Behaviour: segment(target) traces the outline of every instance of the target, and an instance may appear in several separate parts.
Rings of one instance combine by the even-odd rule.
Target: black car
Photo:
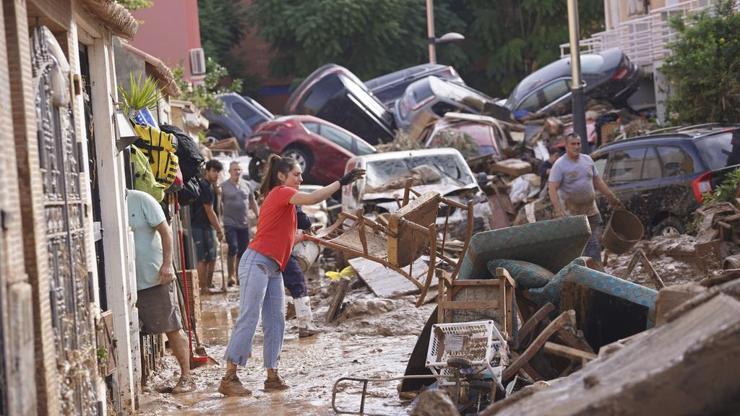
[[[286,114],[305,115],[312,115],[336,124],[356,134],[372,145],[393,140],[395,127],[393,116],[386,107],[371,94],[363,83],[351,72],[345,68],[334,64],[327,64],[317,69],[302,82],[290,96],[285,108]]]
[[[625,206],[629,210],[639,217],[645,227],[647,235],[676,235],[684,232],[691,213],[698,208],[703,200],[702,195],[712,190],[723,178],[725,174],[739,167],[737,155],[733,155],[733,137],[736,144],[740,139],[740,126],[725,127],[716,125],[704,125],[678,129],[668,132],[623,140],[604,145],[591,154],[606,183]],[[606,200],[601,196],[597,202],[602,213],[606,212]]]
[[[523,79],[511,93],[505,104],[518,118],[528,114],[564,115],[571,112],[571,86],[572,80],[570,58],[563,58],[536,71]],[[640,70],[619,48],[612,48],[597,54],[581,55],[581,67],[582,77],[585,84],[584,93],[587,99],[603,100],[619,107],[625,106],[627,99],[637,90],[640,78]]]
[[[222,139],[230,137],[235,137],[241,145],[244,145],[244,140],[249,137],[258,126],[266,121],[274,119],[274,115],[255,100],[251,98],[234,93],[226,93],[218,96],[223,105],[223,112],[219,113],[209,109],[204,111],[204,115],[209,121],[209,127],[206,134],[217,139]]]
[[[423,64],[397,71],[366,81],[365,85],[375,97],[379,99],[383,104],[392,109],[396,101],[401,98],[407,86],[415,81],[429,76],[433,76],[451,81],[461,85],[465,85],[465,83],[453,67],[439,64]]]

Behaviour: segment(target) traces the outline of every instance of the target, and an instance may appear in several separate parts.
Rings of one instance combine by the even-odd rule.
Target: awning
[[[138,28],[138,23],[129,11],[124,7],[113,0],[80,0],[87,11],[93,15],[101,19],[103,24],[116,35],[130,40],[133,38]]]
[[[181,90],[177,85],[170,69],[159,59],[133,46],[122,42],[122,45],[125,50],[142,58],[149,65],[152,70],[152,74],[162,90],[165,94],[171,97],[177,97],[181,94]]]

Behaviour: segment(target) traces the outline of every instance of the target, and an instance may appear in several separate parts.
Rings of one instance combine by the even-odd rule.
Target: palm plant
[[[118,88],[120,98],[124,110],[127,115],[143,109],[156,109],[160,95],[158,83],[150,76],[146,76],[145,80],[140,72],[137,78],[131,72],[129,82],[129,90],[125,89],[121,84]]]

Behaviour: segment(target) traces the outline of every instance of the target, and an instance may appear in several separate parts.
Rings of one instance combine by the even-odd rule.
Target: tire
[[[283,151],[281,157],[289,157],[293,159],[300,165],[305,176],[310,176],[310,172],[313,162],[313,158],[309,151],[299,147],[289,147]]]
[[[680,220],[675,217],[669,217],[664,219],[654,226],[652,230],[652,236],[656,236],[675,237],[685,232],[685,226]]]
[[[262,177],[262,171],[266,162],[255,156],[250,159],[248,169],[248,173],[251,180],[258,182],[260,182]]]

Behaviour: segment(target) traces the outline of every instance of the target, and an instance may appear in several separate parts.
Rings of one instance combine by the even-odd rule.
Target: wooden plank
[[[594,359],[597,357],[596,354],[588,352],[562,345],[552,342],[546,342],[543,347],[543,351],[556,355],[567,358],[578,360],[584,359],[589,361]]]
[[[521,346],[522,341],[531,333],[542,320],[546,318],[548,314],[555,310],[555,307],[552,303],[548,303],[543,306],[529,318],[519,330],[518,337],[514,344],[514,349],[518,350]]]
[[[351,284],[351,280],[347,279],[343,279],[338,282],[335,282],[331,285],[334,292],[332,299],[325,317],[325,321],[329,323],[333,322],[337,317],[340,311],[342,303]]]
[[[497,287],[500,285],[500,281],[495,279],[469,279],[471,280],[465,279],[467,280],[457,280],[453,283],[455,287],[470,286],[492,286]]]
[[[443,301],[437,302],[441,305],[444,305],[444,310],[464,310],[469,309],[473,310],[478,309],[499,309],[500,302],[496,300],[490,300],[488,301]]]
[[[419,288],[402,275],[393,270],[373,261],[359,257],[348,260],[348,261],[358,275],[368,286],[375,295],[382,298],[393,298],[415,293],[419,293]],[[413,263],[413,272],[423,284],[426,280],[426,275],[428,268],[425,262],[419,258]],[[429,287],[436,287],[436,279],[433,279]]]

